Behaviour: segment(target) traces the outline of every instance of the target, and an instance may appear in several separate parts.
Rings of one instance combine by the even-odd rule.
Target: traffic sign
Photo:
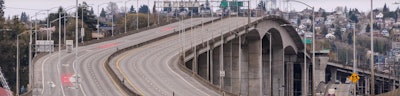
[[[349,78],[353,83],[357,83],[360,78],[358,75],[359,74],[353,73],[352,74]]]
[[[228,2],[226,1],[221,1],[220,7],[228,7]]]

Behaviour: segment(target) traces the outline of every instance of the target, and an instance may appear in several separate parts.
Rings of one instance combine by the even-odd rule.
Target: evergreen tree
[[[389,8],[387,6],[385,2],[383,9],[383,11],[384,13],[389,12]]]
[[[87,9],[89,8],[89,7],[86,2],[83,2],[83,6],[79,7],[78,10],[79,8],[78,14],[79,18],[78,16],[79,19],[83,19],[83,22],[88,26],[89,30],[93,31],[97,29],[96,27],[97,23],[97,18],[96,20],[94,13]]]
[[[106,17],[106,13],[103,7],[100,14],[100,18],[101,17],[105,18]]]
[[[340,29],[340,27],[336,27],[335,29],[335,33],[333,34],[339,39],[337,40],[342,40],[342,33]]]
[[[94,12],[93,8],[91,8],[90,13],[90,14],[94,14]]]
[[[4,0],[0,0],[0,17],[3,17],[4,15],[4,8],[5,8],[4,4]]]
[[[129,13],[136,13],[136,11],[134,7],[133,6],[132,4],[129,11]]]
[[[20,16],[21,20],[20,18],[21,22],[27,23],[28,19],[29,18],[25,12],[22,12]]]
[[[149,13],[149,9],[147,5],[142,5],[139,9],[139,13],[144,13],[145,14]]]

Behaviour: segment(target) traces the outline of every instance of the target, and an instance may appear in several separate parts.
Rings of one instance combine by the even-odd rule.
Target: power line
[[[45,9],[37,9],[25,8],[11,7],[4,7],[6,8],[13,9],[26,10],[34,10],[34,11],[47,10]]]

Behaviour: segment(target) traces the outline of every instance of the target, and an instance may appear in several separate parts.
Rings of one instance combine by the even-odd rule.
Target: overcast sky
[[[26,12],[28,15],[33,16],[35,12],[39,12],[36,10],[27,10],[30,9],[48,9],[61,6],[66,7],[74,6],[77,0],[4,0],[6,8],[5,11],[5,17],[16,15],[20,15],[22,12]],[[303,2],[311,6],[315,6],[316,9],[321,8],[325,9],[327,11],[332,11],[338,6],[347,6],[347,8],[357,8],[361,11],[365,12],[370,10],[370,0],[297,0]],[[297,3],[292,2],[287,4],[283,2],[284,0],[278,0],[277,6],[281,9],[285,9],[285,8],[298,11],[307,8],[304,5]],[[394,5],[393,3],[400,0],[374,0],[374,8],[382,8],[385,2],[391,11],[400,6],[400,5]],[[97,13],[97,5],[102,4],[99,9],[107,7],[106,3],[112,1],[110,0],[79,0],[80,4],[83,1],[87,2],[89,4],[93,4],[94,9],[96,15]],[[154,1],[164,1],[162,0],[139,0],[139,6],[145,4],[149,3],[151,9],[154,4]],[[112,0],[114,2],[121,2],[116,4],[121,8],[125,6],[124,0]],[[136,0],[132,0],[132,1],[127,2],[128,9],[132,5],[136,7]],[[257,2],[261,0],[251,0],[251,8],[254,8]],[[50,12],[56,12],[57,8],[50,10]],[[45,15],[41,16],[39,14],[38,19],[45,17]],[[171,1],[182,1],[180,0],[168,0]],[[197,0],[200,1],[206,1],[204,0]],[[216,2],[214,5],[218,5]],[[185,1],[190,1],[188,0],[182,0]],[[214,1],[216,0],[209,0]]]

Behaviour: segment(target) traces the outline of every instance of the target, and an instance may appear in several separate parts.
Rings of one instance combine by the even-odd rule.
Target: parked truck
[[[66,40],[66,49],[67,53],[71,53],[73,49],[73,40]]]

